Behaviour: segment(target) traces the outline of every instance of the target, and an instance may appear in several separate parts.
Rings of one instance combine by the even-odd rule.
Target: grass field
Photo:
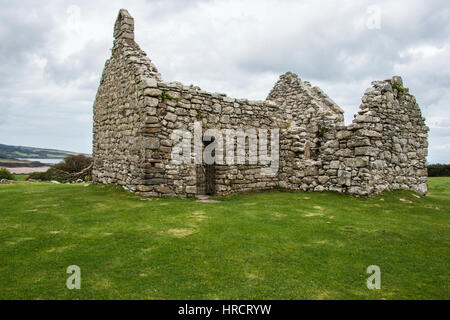
[[[30,175],[24,174],[14,174],[15,179],[18,181],[25,181],[28,177]]]
[[[0,299],[449,299],[450,277],[449,270],[450,250],[450,178],[432,178],[430,182],[430,194],[423,198],[410,192],[398,191],[367,199],[359,199],[332,193],[272,192],[235,195],[220,198],[221,203],[200,203],[192,199],[156,199],[144,200],[117,187],[79,184],[73,185],[19,182],[12,185],[0,185]],[[67,290],[66,285],[66,267],[77,264],[81,269],[81,290]],[[381,269],[381,290],[368,290],[366,286],[366,267],[377,264]]]

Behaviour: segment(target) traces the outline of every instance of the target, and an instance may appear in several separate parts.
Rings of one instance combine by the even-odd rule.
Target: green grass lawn
[[[20,182],[10,185],[0,185],[0,299],[449,299],[450,277],[449,271],[450,249],[450,178],[432,178],[430,182],[430,194],[423,198],[410,192],[398,191],[367,199],[359,199],[332,193],[279,192],[253,193],[223,197],[221,203],[199,203],[192,199],[156,199],[144,200],[117,187],[79,184],[74,185]],[[77,264],[81,269],[81,290],[67,290],[66,285],[66,267]],[[381,290],[368,290],[366,286],[366,267],[377,264],[381,269]]]
[[[18,181],[25,181],[29,176],[30,175],[24,174],[14,174],[15,179]]]

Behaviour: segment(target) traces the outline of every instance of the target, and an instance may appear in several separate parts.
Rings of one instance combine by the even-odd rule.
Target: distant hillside
[[[0,158],[9,159],[19,158],[42,159],[48,159],[63,158],[70,155],[78,154],[79,153],[50,149],[46,149],[30,147],[18,146],[13,146],[0,144]]]

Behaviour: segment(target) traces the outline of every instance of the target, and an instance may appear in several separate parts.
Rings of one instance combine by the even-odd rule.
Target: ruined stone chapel
[[[396,189],[410,190],[423,194],[427,193],[427,169],[428,129],[415,98],[403,84],[402,79],[397,76],[385,81],[374,81],[363,97],[360,110],[350,125],[344,125],[343,110],[320,89],[289,72],[281,76],[264,101],[230,98],[224,94],[206,92],[195,86],[187,86],[177,82],[164,82],[155,66],[134,40],[134,20],[127,11],[121,9],[114,27],[114,42],[111,58],[106,62],[94,104],[93,182],[105,184],[116,184],[145,196],[191,196],[199,194],[226,194],[243,191],[281,188],[295,190],[320,191],[332,191],[361,196],[368,196]],[[261,169],[268,165],[249,161],[231,164],[183,163],[174,163],[172,153],[175,143],[171,137],[175,130],[182,129],[193,133],[196,122],[203,130],[214,129],[242,130],[248,128],[279,130],[277,144],[269,144],[268,149],[279,149],[278,169],[272,175],[264,174]],[[248,145],[252,137],[247,137]]]

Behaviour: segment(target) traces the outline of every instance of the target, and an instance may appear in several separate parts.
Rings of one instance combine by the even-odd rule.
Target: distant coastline
[[[11,172],[15,174],[28,174],[34,172],[45,172],[53,165],[62,162],[65,157],[72,155],[83,154],[75,152],[52,149],[48,149],[31,147],[6,145],[0,143],[0,168],[6,168]]]
[[[21,160],[33,162],[39,162],[43,164],[51,164],[51,165],[59,163],[63,161],[63,158],[18,158],[18,160]]]

